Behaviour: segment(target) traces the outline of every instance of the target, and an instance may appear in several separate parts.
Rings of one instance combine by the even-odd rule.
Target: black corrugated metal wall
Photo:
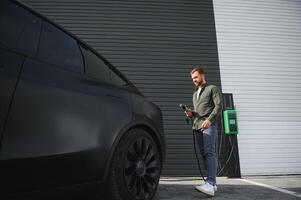
[[[130,79],[141,91],[147,97],[162,108],[167,147],[166,152],[166,161],[163,173],[167,175],[193,175],[198,174],[193,148],[191,129],[190,125],[186,125],[184,114],[179,111],[178,104],[182,103],[191,105],[191,99],[194,88],[190,79],[190,71],[193,65],[201,65],[206,69],[208,82],[221,86],[217,49],[212,0],[197,1],[193,0],[184,0],[162,1],[158,0],[142,1],[131,0],[127,1],[121,1],[89,0],[85,1],[75,0],[54,0],[50,1],[34,0],[22,0],[29,6],[62,26],[86,42],[106,58]]]

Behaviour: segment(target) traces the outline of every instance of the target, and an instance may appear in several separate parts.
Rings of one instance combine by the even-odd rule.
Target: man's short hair
[[[197,71],[199,74],[205,74],[204,70],[202,69],[204,68],[199,67],[195,67],[195,68],[191,70],[191,74],[192,74]]]

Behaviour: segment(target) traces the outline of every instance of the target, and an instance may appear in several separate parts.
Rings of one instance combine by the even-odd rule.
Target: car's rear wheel
[[[161,171],[161,160],[157,145],[149,134],[145,131],[141,129],[132,129],[122,138],[114,154],[111,170],[109,195],[110,199],[123,200],[151,200],[155,194],[157,189]]]

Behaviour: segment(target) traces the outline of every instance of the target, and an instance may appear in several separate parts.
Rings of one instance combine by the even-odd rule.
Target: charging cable
[[[193,138],[194,150],[197,161],[198,168],[201,176],[204,182],[206,182],[206,181],[203,174],[201,169],[200,162],[197,152],[196,147],[196,143],[195,145],[196,141],[196,132],[194,129],[192,132]],[[203,131],[202,128],[201,131]]]
[[[220,168],[217,173],[217,176],[219,176],[224,170],[228,164],[233,153],[234,149],[234,144],[233,146],[230,136],[229,139],[229,143],[231,147],[228,157],[224,165],[222,167],[220,164],[219,159],[221,155],[221,151],[223,140],[223,132],[221,131],[220,137],[219,140],[217,139],[218,144],[216,145],[218,146],[217,153],[218,167]],[[201,176],[204,181],[206,181],[202,172],[201,166],[197,151],[196,146],[196,132],[194,129],[192,132],[193,139],[194,151],[197,161],[198,168]],[[180,104],[179,107],[180,107],[182,111],[192,111],[186,105]],[[191,124],[193,124],[193,122],[192,118],[187,117],[186,120],[186,122],[188,125],[191,121]],[[222,125],[222,129],[223,131],[223,123],[221,123]],[[200,130],[203,131],[203,129]],[[235,159],[237,159],[236,156]]]

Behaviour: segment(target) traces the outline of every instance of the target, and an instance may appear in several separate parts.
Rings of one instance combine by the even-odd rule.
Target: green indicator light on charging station
[[[237,114],[236,110],[226,110],[223,112],[224,124],[224,130],[225,134],[237,134],[239,133],[238,130],[237,118]]]

